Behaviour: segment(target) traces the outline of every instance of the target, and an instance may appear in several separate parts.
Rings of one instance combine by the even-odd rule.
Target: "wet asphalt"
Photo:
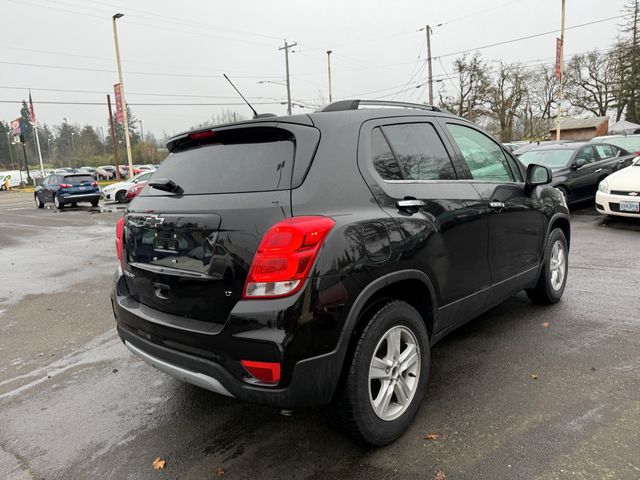
[[[35,209],[30,195],[0,192],[0,478],[15,479],[323,479],[372,478],[433,479],[440,469],[447,479],[640,479],[640,220],[604,220],[588,205],[572,211],[572,244],[568,284],[562,302],[552,307],[533,306],[521,293],[455,332],[432,349],[432,376],[422,408],[410,431],[390,447],[369,450],[358,447],[327,423],[323,410],[301,410],[286,418],[273,409],[243,404],[174,380],[132,356],[116,337],[108,295],[115,266],[114,225],[120,212],[111,206],[104,208]],[[154,470],[151,464],[158,456],[166,461],[164,469]],[[437,433],[437,440],[425,440],[427,433]]]

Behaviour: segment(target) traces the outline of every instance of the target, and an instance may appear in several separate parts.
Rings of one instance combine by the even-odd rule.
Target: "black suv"
[[[313,114],[259,119],[182,134],[168,141],[169,156],[117,224],[116,241],[120,263],[111,297],[119,336],[131,351],[149,363],[182,380],[240,400],[285,408],[330,404],[341,425],[356,438],[371,445],[384,445],[396,439],[409,427],[425,395],[432,345],[455,329],[524,288],[535,303],[555,303],[561,298],[567,277],[570,225],[567,207],[559,190],[548,186],[552,176],[547,167],[531,165],[526,169],[492,137],[466,120],[424,105],[353,100],[333,103]]]

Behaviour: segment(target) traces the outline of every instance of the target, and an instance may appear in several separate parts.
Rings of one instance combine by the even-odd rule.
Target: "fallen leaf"
[[[536,380],[538,379],[538,375],[534,373],[531,373],[530,376],[532,379]]]
[[[153,461],[152,466],[154,470],[159,470],[164,468],[167,462],[159,457],[158,457]]]
[[[445,480],[446,478],[446,476],[443,470],[442,469],[438,469],[436,472],[435,476],[435,480]]]
[[[548,328],[550,326],[550,322],[543,322],[542,325],[544,328]]]
[[[425,435],[425,439],[430,440],[437,440],[439,437],[440,436],[436,433],[429,433]]]
[[[225,475],[225,470],[223,468],[219,467],[216,472],[216,474],[219,478],[220,477]]]

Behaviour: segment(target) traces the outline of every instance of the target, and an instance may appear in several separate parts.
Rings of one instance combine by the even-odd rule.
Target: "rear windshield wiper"
[[[183,194],[183,189],[177,184],[173,181],[169,179],[155,179],[149,181],[150,187],[160,190],[166,191],[172,193],[179,194]]]

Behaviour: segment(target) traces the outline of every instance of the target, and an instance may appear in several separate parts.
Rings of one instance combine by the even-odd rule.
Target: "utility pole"
[[[140,127],[141,137],[141,143],[144,143],[144,137],[143,124],[143,120],[139,119],[138,122]]]
[[[332,86],[331,69],[331,65],[330,56],[332,52],[331,50],[327,50],[328,64],[328,77],[329,97],[329,101],[332,102]]]
[[[284,50],[285,52],[286,79],[287,95],[287,112],[290,116],[292,113],[291,95],[290,88],[289,60],[289,49],[297,46],[297,43],[288,44],[285,38],[284,42],[284,46],[279,48],[279,50]]]
[[[116,131],[113,119],[110,97],[107,93],[107,100],[109,119],[111,135],[112,145],[114,151],[115,171],[117,181],[121,180],[120,176],[119,165],[119,150],[116,137]]]
[[[429,105],[433,105],[433,84],[432,65],[431,42],[431,29],[430,25],[426,25],[425,28],[426,33],[427,53],[428,79],[428,97]]]
[[[26,172],[27,174],[27,184],[31,184],[32,182],[30,175],[28,163],[24,138],[23,139],[21,135],[21,141],[23,152],[24,159]]]
[[[564,43],[565,19],[565,6],[566,0],[562,0],[561,26],[560,47],[559,72],[559,92],[557,105],[557,109],[556,140],[559,141],[561,136],[561,124],[562,108],[563,86],[563,65]]]
[[[119,44],[117,31],[116,20],[124,16],[122,13],[117,13],[112,16],[112,22],[114,37],[115,48],[119,80],[123,113],[123,122],[128,165],[129,169],[129,176],[133,176],[133,170],[131,146],[128,117],[127,106],[125,98],[125,90],[123,80]]]

